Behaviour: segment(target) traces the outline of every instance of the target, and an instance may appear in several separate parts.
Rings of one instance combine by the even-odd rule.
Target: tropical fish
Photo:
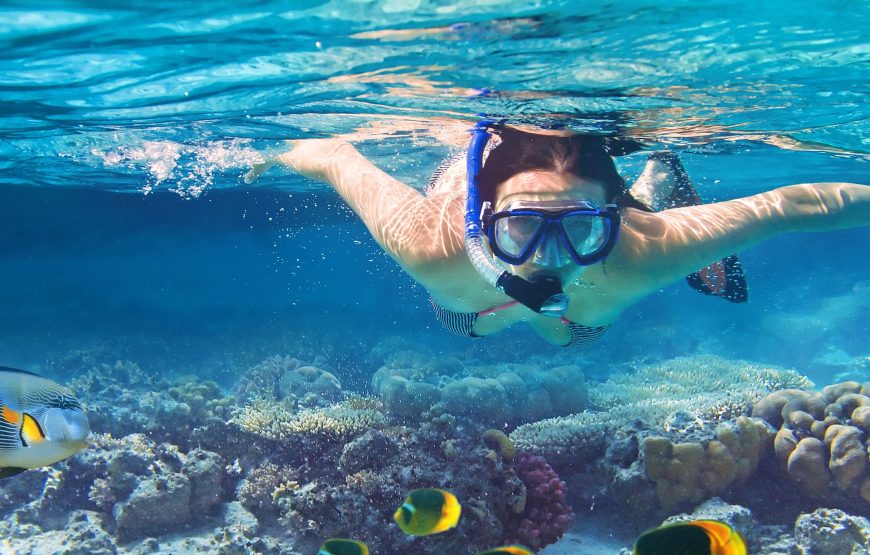
[[[49,465],[68,457],[87,445],[90,430],[87,417],[81,405],[70,390],[46,378],[30,372],[0,366],[0,478],[8,478],[26,470]]]
[[[394,519],[402,530],[408,535],[421,536],[443,532],[457,525],[461,511],[461,507],[456,497],[449,492],[437,489],[426,488],[412,491],[405,500],[404,504],[397,509],[394,515]]]
[[[480,552],[476,555],[534,555],[534,552],[522,546],[516,545],[510,545],[495,548]]]
[[[747,555],[747,547],[741,535],[725,523],[709,520],[698,520],[665,525],[646,532],[639,537],[634,547],[634,555]]]
[[[318,555],[369,555],[368,547],[364,543],[353,540],[338,538],[332,538],[325,541],[318,552]]]

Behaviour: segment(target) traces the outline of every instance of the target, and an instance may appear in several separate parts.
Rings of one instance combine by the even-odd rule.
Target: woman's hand
[[[300,140],[287,141],[287,150],[276,155],[266,157],[264,161],[253,166],[244,176],[245,183],[250,184],[277,164],[291,169],[300,174],[312,179],[323,180],[331,165],[339,160],[337,154],[344,146],[350,146],[348,142],[338,139],[304,139]]]

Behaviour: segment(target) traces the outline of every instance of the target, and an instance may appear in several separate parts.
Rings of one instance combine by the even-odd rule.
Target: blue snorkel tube
[[[481,120],[471,131],[471,138],[467,152],[467,196],[465,220],[465,248],[470,261],[481,276],[490,284],[532,310],[543,315],[562,318],[567,310],[569,300],[558,280],[550,279],[532,282],[499,267],[485,243],[482,223],[484,207],[479,195],[478,186],[478,178],[483,166],[483,156],[486,145],[490,137],[489,128],[494,122],[490,120]]]

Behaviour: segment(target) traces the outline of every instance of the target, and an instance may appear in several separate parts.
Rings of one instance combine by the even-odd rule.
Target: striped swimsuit
[[[475,338],[480,336],[474,334],[471,330],[477,320],[481,316],[485,316],[516,305],[518,301],[509,302],[490,309],[478,312],[456,312],[446,309],[438,304],[435,300],[430,297],[430,303],[434,309],[436,318],[443,326],[456,335]],[[608,326],[600,326],[596,327],[586,326],[572,322],[563,317],[561,321],[570,329],[571,339],[564,347],[593,343],[602,336]]]

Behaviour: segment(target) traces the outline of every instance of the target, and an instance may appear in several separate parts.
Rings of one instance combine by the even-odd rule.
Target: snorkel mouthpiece
[[[569,298],[562,290],[560,279],[552,277],[545,277],[529,281],[521,277],[505,271],[497,286],[510,296],[536,312],[544,315],[559,318],[563,317],[568,308]]]
[[[554,317],[563,317],[568,307],[569,298],[562,290],[560,279],[549,276],[530,281],[504,270],[496,264],[485,244],[481,216],[483,203],[479,196],[478,185],[478,177],[483,165],[483,153],[489,138],[488,127],[496,122],[482,119],[471,131],[472,135],[467,152],[467,181],[468,185],[465,220],[465,248],[470,261],[481,276],[490,284],[539,314]]]

